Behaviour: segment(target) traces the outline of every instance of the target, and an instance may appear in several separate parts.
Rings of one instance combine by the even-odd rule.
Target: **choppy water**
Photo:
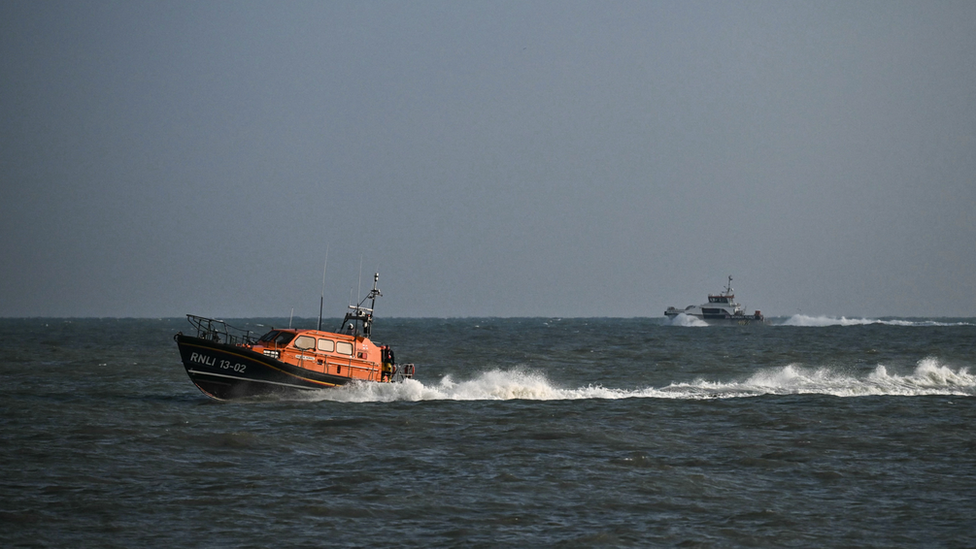
[[[560,546],[973,547],[972,519],[976,514],[976,321],[969,319],[840,319],[795,316],[765,327],[696,327],[686,319],[673,326],[658,319],[379,319],[374,332],[377,342],[394,345],[399,359],[417,363],[417,378],[402,385],[358,385],[308,394],[302,399],[220,403],[207,399],[186,378],[171,335],[188,327],[184,319],[1,319],[0,364],[0,545],[7,547],[75,547]],[[288,320],[237,321],[256,330]]]

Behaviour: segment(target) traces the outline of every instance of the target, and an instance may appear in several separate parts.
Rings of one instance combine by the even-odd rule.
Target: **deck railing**
[[[252,336],[250,330],[246,330],[234,327],[221,320],[214,319],[188,314],[187,318],[191,325],[193,325],[197,332],[197,337],[219,343],[223,343],[232,345],[253,344],[256,340],[256,336]]]

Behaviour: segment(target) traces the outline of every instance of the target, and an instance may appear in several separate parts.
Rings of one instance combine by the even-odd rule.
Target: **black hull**
[[[204,339],[178,334],[175,338],[179,348],[183,364],[192,382],[206,395],[217,400],[223,400],[270,395],[283,395],[344,385],[350,382],[351,378],[308,371],[242,347],[218,343]]]

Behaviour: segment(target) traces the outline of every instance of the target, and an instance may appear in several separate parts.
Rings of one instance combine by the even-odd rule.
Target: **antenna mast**
[[[371,299],[371,303],[370,308],[371,312],[375,307],[375,298],[382,295],[381,291],[377,287],[379,274],[377,271],[374,275],[374,282],[373,287],[369,294],[368,294],[367,298]]]
[[[349,305],[350,312],[345,315],[340,331],[346,327],[346,323],[351,320],[354,322],[349,325],[355,335],[358,331],[357,323],[361,325],[362,333],[364,337],[370,337],[372,320],[376,297],[382,296],[381,292],[377,287],[379,273],[374,273],[374,282],[371,291],[356,305]],[[370,306],[365,308],[364,303],[370,299]]]
[[[317,326],[316,330],[321,330],[322,319],[324,298],[324,291],[326,275],[328,256],[329,251],[329,247],[327,244],[327,251],[323,271],[322,288],[322,292],[320,296],[320,308]]]

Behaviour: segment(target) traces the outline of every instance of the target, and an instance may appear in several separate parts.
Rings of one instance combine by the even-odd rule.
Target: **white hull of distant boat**
[[[728,286],[720,294],[708,296],[708,303],[700,305],[690,305],[682,310],[674,307],[668,307],[664,314],[672,320],[681,315],[700,320],[711,325],[734,325],[765,324],[765,319],[761,312],[757,310],[752,314],[747,314],[741,304],[735,302],[733,290],[731,286],[732,277],[728,276]]]

